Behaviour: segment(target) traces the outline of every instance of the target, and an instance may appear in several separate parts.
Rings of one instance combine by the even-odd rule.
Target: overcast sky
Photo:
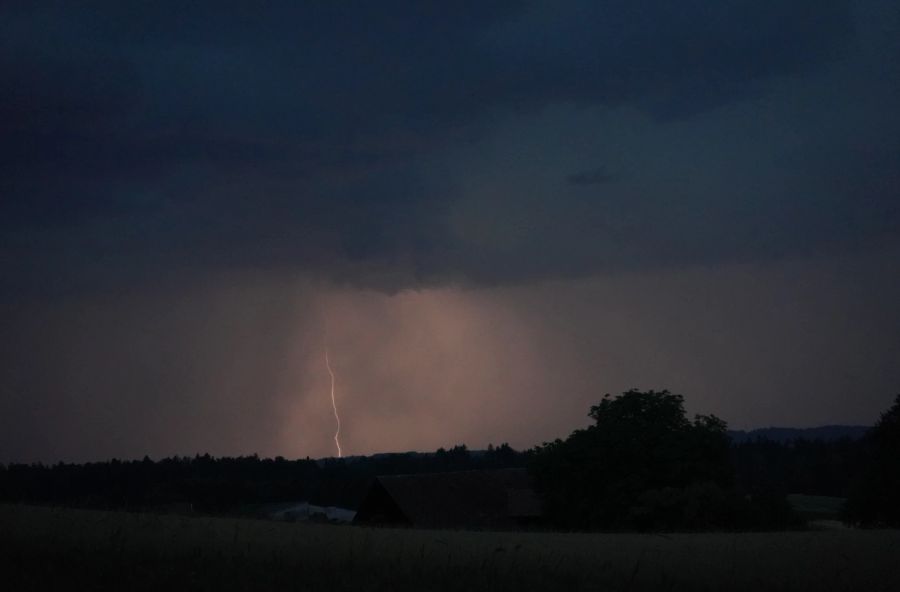
[[[335,454],[325,347],[334,367],[345,454],[505,442],[523,449],[587,425],[586,411],[604,394],[632,388],[666,388],[684,394],[689,412],[714,413],[736,428],[872,423],[900,389],[900,10],[892,0],[734,0],[426,3],[425,2],[3,2],[0,14],[0,461],[79,460],[203,453],[319,456]]]

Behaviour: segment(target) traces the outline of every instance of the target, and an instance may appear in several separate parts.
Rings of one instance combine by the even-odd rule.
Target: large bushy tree
[[[866,435],[863,441],[866,459],[862,472],[845,508],[845,516],[848,522],[866,527],[900,527],[900,394],[898,394],[893,405],[884,413],[876,424]]]
[[[730,443],[725,422],[712,415],[698,415],[691,421],[686,416],[682,396],[668,391],[645,391],[631,390],[614,397],[607,394],[589,413],[595,424],[574,432],[566,439],[544,444],[533,452],[531,465],[547,517],[557,527],[577,529],[701,529],[733,526],[747,513],[746,502],[732,491],[733,472],[729,454]]]

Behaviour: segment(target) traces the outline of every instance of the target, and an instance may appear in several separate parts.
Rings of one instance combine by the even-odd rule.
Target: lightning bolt
[[[337,448],[338,458],[342,458],[342,451],[339,438],[340,434],[341,424],[336,403],[335,394],[335,375],[330,364],[327,346],[325,352],[325,358],[326,366],[330,376],[331,384],[330,394],[336,423],[336,431],[334,436],[334,440]]]

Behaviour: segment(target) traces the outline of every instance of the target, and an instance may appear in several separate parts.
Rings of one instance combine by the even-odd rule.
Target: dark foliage
[[[804,428],[772,427],[752,429],[748,431],[742,430],[728,430],[733,443],[740,444],[762,440],[784,443],[800,440],[829,442],[843,440],[860,440],[870,428],[870,426],[850,425],[827,425],[818,427]]]
[[[314,493],[314,487],[322,479],[321,470],[312,460],[261,459],[256,456],[232,458],[214,458],[208,455],[198,455],[192,458],[169,458],[155,462],[146,457],[141,461],[112,461],[79,465],[60,463],[52,466],[12,464],[0,473],[0,498],[6,501],[69,505],[99,508],[129,508],[190,509],[206,512],[221,512],[249,502],[305,499]]]
[[[783,442],[760,438],[731,445],[732,462],[735,469],[735,485],[740,492],[756,496],[781,496],[790,493],[839,497],[846,497],[850,494],[852,479],[864,457],[863,444],[860,440],[845,438],[834,440],[811,440],[797,439]]]
[[[697,415],[692,422],[686,418],[682,396],[664,390],[643,392],[632,390],[614,398],[608,395],[589,411],[595,425],[573,432],[567,439],[548,443],[535,450],[531,464],[548,519],[557,527],[580,530],[603,529],[686,530],[720,528],[775,528],[795,525],[799,522],[783,497],[764,496],[750,497],[740,495],[734,486],[734,474],[725,422],[713,416]]]
[[[863,440],[865,462],[860,475],[853,487],[845,509],[845,518],[848,522],[866,527],[900,527],[900,395],[897,395],[893,406],[883,413],[880,419]]]
[[[193,457],[170,458],[155,462],[146,457],[141,461],[112,461],[78,465],[59,463],[53,466],[14,464],[0,468],[0,500],[5,501],[103,508],[186,510],[208,513],[233,513],[252,510],[254,504],[307,500],[316,504],[356,508],[374,475],[383,475],[488,468],[524,467],[524,455],[503,444],[483,452],[471,453],[462,445],[430,454],[389,454],[318,461],[311,460],[261,459],[257,456],[230,458],[214,458],[207,454]]]
[[[762,437],[731,444],[723,421],[709,415],[687,420],[681,396],[664,391],[630,391],[616,398],[606,397],[589,411],[595,425],[527,452],[518,452],[505,444],[482,451],[469,451],[464,444],[430,453],[377,454],[369,457],[316,460],[262,459],[256,456],[217,459],[208,455],[152,460],[46,465],[0,465],[0,501],[87,507],[187,511],[221,514],[254,513],[260,504],[301,501],[356,509],[374,476],[477,469],[522,467],[529,463],[544,499],[550,527],[581,530],[592,529],[688,530],[732,528],[773,529],[797,526],[799,520],[785,500],[788,493],[848,497],[847,520],[862,525],[898,524],[893,499],[899,499],[897,427],[899,414],[896,403],[866,439],[771,441]]]

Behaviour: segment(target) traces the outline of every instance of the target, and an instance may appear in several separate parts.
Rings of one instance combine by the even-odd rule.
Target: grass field
[[[824,531],[769,533],[652,535],[458,532],[381,529],[215,518],[189,517],[0,505],[0,566],[4,590],[154,590],[177,589],[214,590],[418,590],[567,590],[806,590],[819,592],[833,590],[900,591],[900,531]]]

